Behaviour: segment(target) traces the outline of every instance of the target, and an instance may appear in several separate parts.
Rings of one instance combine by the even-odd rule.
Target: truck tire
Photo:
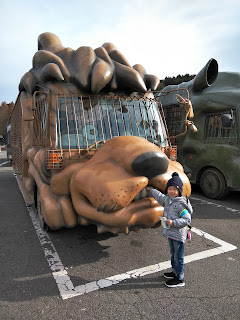
[[[227,185],[224,177],[220,171],[214,168],[210,168],[205,170],[202,174],[200,178],[200,187],[204,195],[209,198],[214,199],[220,199],[227,195],[228,191]]]
[[[39,190],[37,190],[37,210],[38,218],[41,229],[46,231],[49,232],[51,230],[49,226],[45,223],[44,218],[43,211],[41,203],[41,199]]]

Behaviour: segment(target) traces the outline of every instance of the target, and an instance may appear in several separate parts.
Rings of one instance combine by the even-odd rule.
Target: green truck
[[[193,80],[176,85],[170,85],[164,88],[162,92],[156,93],[156,95],[161,101],[165,114],[167,125],[172,143],[178,145],[178,160],[183,166],[191,182],[199,185],[203,193],[208,197],[214,199],[220,199],[227,195],[229,191],[240,191],[240,85],[240,73],[232,72],[218,72],[218,62],[214,59],[210,59],[203,69],[199,72]],[[198,129],[198,133],[188,130],[185,135],[180,134],[185,131],[186,117],[186,112],[181,100],[175,95],[180,95],[185,99],[190,99],[194,110],[194,123]],[[176,90],[168,94],[165,94],[171,90]]]

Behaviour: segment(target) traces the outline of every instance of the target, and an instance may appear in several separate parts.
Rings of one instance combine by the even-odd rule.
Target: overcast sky
[[[81,46],[89,46],[94,49],[100,46],[105,42],[112,42],[124,55],[132,65],[139,63],[143,65],[148,73],[157,75],[161,80],[168,76],[173,76],[198,73],[211,57],[218,61],[220,71],[229,71],[240,72],[240,0],[123,0],[119,1],[99,0],[37,0],[0,0],[0,50],[1,54],[0,65],[0,101],[15,102],[18,92],[18,85],[21,78],[32,66],[32,58],[37,50],[37,37],[44,32],[51,32],[57,35],[65,47],[70,47],[75,50]]]

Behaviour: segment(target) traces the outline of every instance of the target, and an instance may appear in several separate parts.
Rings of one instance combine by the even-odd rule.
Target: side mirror
[[[27,99],[22,102],[22,117],[24,121],[30,121],[34,120],[33,112],[33,108],[32,99]]]
[[[231,127],[233,120],[233,114],[223,114],[221,117],[222,127],[229,127],[227,128]]]

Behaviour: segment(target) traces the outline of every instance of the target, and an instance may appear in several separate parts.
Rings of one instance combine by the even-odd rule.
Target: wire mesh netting
[[[99,141],[104,142],[112,138],[119,136],[137,136],[142,137],[159,146],[164,146],[168,145],[168,139],[165,126],[160,115],[157,103],[154,99],[134,99],[105,96],[106,97],[91,97],[85,98],[81,96],[59,96],[57,101],[57,106],[56,147],[62,149],[85,149],[92,145],[97,145]]]

